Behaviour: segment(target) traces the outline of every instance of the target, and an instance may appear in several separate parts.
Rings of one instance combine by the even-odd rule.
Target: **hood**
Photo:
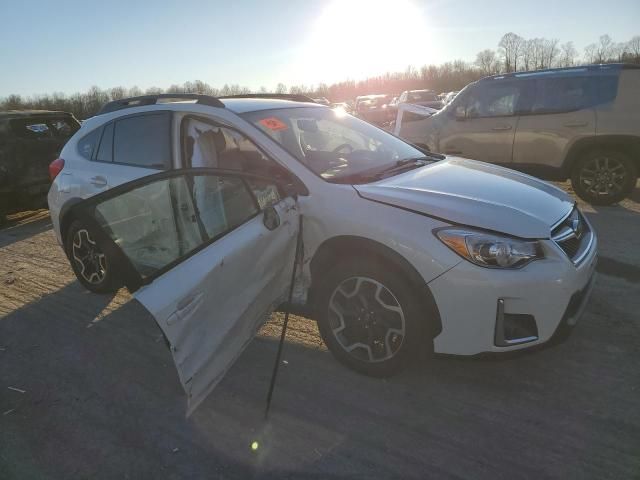
[[[481,162],[453,157],[448,157],[442,161],[373,183],[354,186],[361,197],[408,209],[443,219],[450,222],[504,233],[523,238],[549,238],[551,228],[573,208],[574,201],[561,189],[532,177],[512,170]]]

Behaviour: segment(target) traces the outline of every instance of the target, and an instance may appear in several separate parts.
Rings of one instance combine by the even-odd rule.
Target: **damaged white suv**
[[[271,312],[286,300],[298,233],[302,230],[302,248],[293,299],[316,319],[324,341],[337,359],[356,370],[373,375],[389,375],[417,352],[437,352],[466,355],[522,349],[544,343],[567,332],[580,316],[592,288],[597,249],[595,232],[566,193],[532,177],[490,164],[426,153],[369,124],[344,113],[309,102],[269,98],[217,98],[191,95],[173,95],[131,98],[106,105],[102,113],[84,123],[52,166],[53,183],[48,197],[55,231],[81,283],[97,292],[125,285],[155,318],[169,342],[182,383],[193,410],[221,378]]]

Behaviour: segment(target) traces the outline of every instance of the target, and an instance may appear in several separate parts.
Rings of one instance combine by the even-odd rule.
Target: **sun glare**
[[[316,20],[307,42],[302,52],[302,57],[299,64],[304,71],[292,72],[294,77],[309,79],[312,83],[340,81],[348,78],[357,79],[392,71],[404,70],[410,65],[420,65],[428,62],[433,46],[433,37],[428,35],[428,29],[421,10],[409,0],[336,0],[327,6]]]

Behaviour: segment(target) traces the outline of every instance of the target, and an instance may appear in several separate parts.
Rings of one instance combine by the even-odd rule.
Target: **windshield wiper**
[[[406,171],[424,166],[435,160],[427,156],[423,156],[419,157],[403,159],[397,161],[393,164],[375,173],[372,177],[376,179],[384,178],[384,177],[399,173],[406,170]]]

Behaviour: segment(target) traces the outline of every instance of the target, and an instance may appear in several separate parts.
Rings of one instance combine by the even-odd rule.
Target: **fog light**
[[[504,312],[504,299],[499,299],[497,305],[496,325],[495,334],[495,345],[502,347],[511,346],[531,342],[538,339],[538,334],[537,325],[534,316],[529,314],[509,314]]]

